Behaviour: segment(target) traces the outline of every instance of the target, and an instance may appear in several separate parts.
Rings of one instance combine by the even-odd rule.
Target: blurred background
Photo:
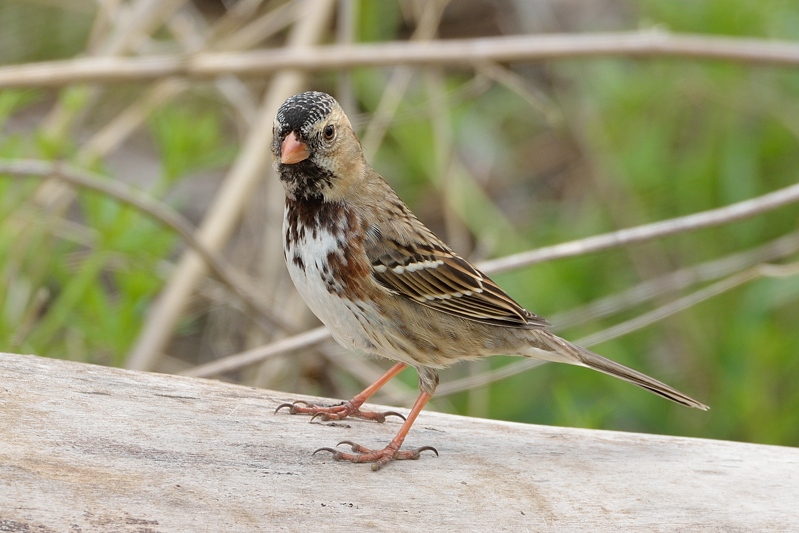
[[[299,299],[286,274],[281,251],[282,189],[270,169],[269,136],[274,109],[289,94],[315,88],[335,94],[351,117],[371,162],[422,220],[467,258],[480,261],[724,206],[792,185],[799,176],[799,74],[796,68],[701,60],[615,57],[429,67],[392,66],[197,78],[146,78],[87,84],[79,76],[48,87],[0,88],[0,350],[162,372],[189,373],[214,360],[278,341],[320,325]],[[431,409],[522,422],[715,438],[794,446],[799,444],[799,299],[797,206],[793,204],[744,220],[625,247],[503,271],[491,276],[524,306],[550,320],[559,334],[574,341],[627,322],[663,314],[630,333],[592,346],[594,350],[664,381],[712,407],[708,413],[685,409],[622,382],[584,369],[548,364],[488,383],[487,376],[520,360],[496,357],[446,370]],[[782,0],[633,1],[615,0],[304,1],[236,0],[0,0],[0,63],[7,74],[27,63],[97,57],[113,60],[219,52],[238,53],[310,44],[430,41],[554,33],[572,34],[641,30],[799,41],[799,3]],[[329,339],[224,372],[197,374],[276,390],[348,399],[391,364],[346,352]],[[254,311],[229,285],[189,264],[186,241],[147,212],[106,194],[2,170],[4,162],[19,160],[66,161],[112,182],[130,185],[218,237],[211,246],[268,313]],[[409,406],[416,395],[416,375],[407,370],[374,401]]]

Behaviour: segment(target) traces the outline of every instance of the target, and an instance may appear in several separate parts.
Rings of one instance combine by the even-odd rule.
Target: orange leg
[[[377,391],[407,366],[405,363],[396,363],[383,375],[371,385],[350,400],[333,406],[310,404],[304,401],[280,404],[275,411],[276,414],[281,408],[288,408],[290,414],[310,414],[314,418],[319,417],[323,420],[341,420],[347,417],[353,417],[377,421],[381,423],[385,421],[386,416],[397,416],[405,420],[404,415],[391,411],[381,413],[368,411],[361,411],[360,407]]]
[[[438,456],[437,450],[429,445],[410,450],[400,450],[406,436],[418,415],[431,397],[429,393],[421,392],[404,423],[396,435],[388,445],[381,450],[372,450],[350,441],[342,441],[337,445],[348,444],[354,453],[347,453],[338,451],[332,448],[321,448],[316,450],[314,454],[320,451],[330,451],[333,455],[333,459],[343,461],[350,461],[356,463],[363,463],[368,462],[372,463],[372,470],[377,471],[392,460],[418,459],[423,451],[432,451]]]

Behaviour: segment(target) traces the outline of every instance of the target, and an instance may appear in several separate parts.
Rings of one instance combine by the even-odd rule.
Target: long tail
[[[529,357],[583,366],[590,368],[621,379],[682,405],[708,411],[708,406],[655,379],[560,338],[543,329],[534,330],[535,341],[529,352],[522,354]]]

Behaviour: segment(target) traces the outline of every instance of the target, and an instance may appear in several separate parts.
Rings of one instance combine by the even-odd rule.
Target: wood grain
[[[423,412],[407,439],[410,446],[433,445],[442,453],[439,458],[426,454],[418,461],[394,462],[378,473],[367,466],[336,463],[326,454],[311,455],[315,449],[347,438],[368,446],[384,446],[399,426],[395,421],[381,425],[367,422],[309,423],[307,417],[272,414],[278,403],[303,397],[206,380],[123,370],[28,356],[0,354],[0,531],[51,532],[440,531],[620,531],[794,531],[799,521],[799,450],[793,448],[615,432],[535,426]]]

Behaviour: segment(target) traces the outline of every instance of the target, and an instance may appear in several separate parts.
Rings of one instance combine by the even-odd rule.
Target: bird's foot
[[[349,461],[355,463],[372,463],[372,470],[376,471],[380,469],[392,460],[418,460],[422,452],[427,451],[432,451],[437,456],[439,455],[436,449],[431,446],[423,446],[419,448],[407,450],[401,450],[393,442],[381,450],[372,450],[350,441],[345,441],[337,443],[337,447],[343,444],[349,445],[354,453],[348,453],[339,451],[333,448],[325,447],[317,449],[314,454],[323,451],[331,452],[334,460],[341,461]]]
[[[379,423],[385,422],[387,416],[396,416],[405,421],[405,417],[401,414],[393,411],[380,412],[364,411],[360,410],[360,404],[349,401],[334,405],[326,405],[312,404],[301,400],[290,403],[283,403],[276,408],[275,413],[284,408],[288,409],[289,414],[308,414],[312,416],[312,420],[318,417],[323,421],[338,420],[342,420],[348,417],[352,417],[375,421]]]

